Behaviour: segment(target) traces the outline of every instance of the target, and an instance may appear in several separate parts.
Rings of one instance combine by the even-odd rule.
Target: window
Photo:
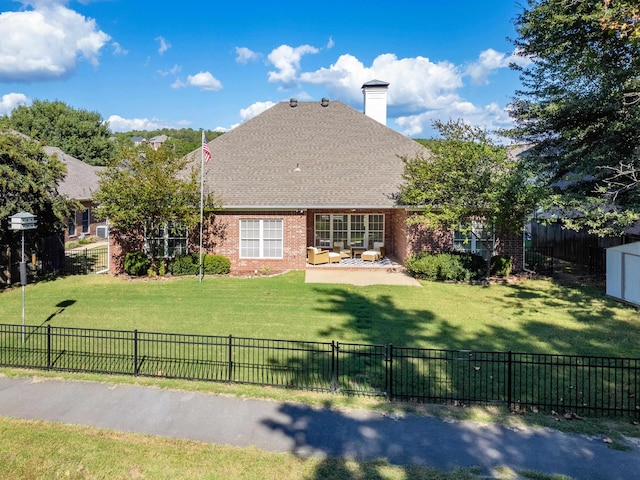
[[[76,213],[75,211],[68,217],[67,222],[67,226],[68,236],[75,236],[76,234]]]
[[[471,225],[471,230],[466,233],[460,230],[454,231],[453,248],[456,251],[462,251],[476,253],[487,259],[488,255],[492,255],[495,241],[493,233],[481,222],[477,221],[473,221]]]
[[[283,220],[279,219],[244,219],[240,221],[240,258],[283,258]]]
[[[88,206],[82,213],[82,233],[89,233],[90,231],[90,209]]]
[[[153,246],[157,255],[166,258],[170,258],[187,253],[187,229],[177,222],[168,222],[155,231],[150,233],[145,230],[145,251],[150,254]]]
[[[317,214],[315,217],[315,246],[327,249],[332,249],[334,242],[343,241],[345,245],[368,247],[374,244],[372,242],[384,242],[384,214]]]

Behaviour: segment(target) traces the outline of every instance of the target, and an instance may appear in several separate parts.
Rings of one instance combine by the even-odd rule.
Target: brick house
[[[94,215],[94,204],[92,198],[93,194],[98,188],[99,177],[98,172],[104,168],[92,166],[65,153],[57,147],[45,146],[44,150],[47,155],[56,157],[65,164],[67,172],[64,178],[58,186],[59,193],[77,201],[83,206],[72,214],[73,215],[65,220],[66,226],[64,238],[64,242],[76,240],[84,236],[97,236],[106,239],[107,229],[105,221],[97,221]]]
[[[415,252],[451,250],[456,242],[463,244],[452,232],[432,232],[407,224],[407,218],[416,211],[398,204],[397,194],[403,180],[404,164],[400,157],[428,153],[423,145],[385,126],[387,83],[375,81],[363,85],[364,114],[339,101],[299,102],[295,99],[277,104],[254,118],[208,143],[212,158],[204,167],[204,189],[224,202],[211,225],[206,225],[202,243],[206,252],[224,255],[230,259],[233,274],[251,273],[267,269],[272,272],[306,268],[308,246],[331,249],[336,241],[369,248],[374,242],[384,242],[386,254],[401,262]],[[515,256],[514,265],[521,265],[522,239],[512,242],[502,241],[500,245]],[[122,269],[122,249],[115,243],[113,247],[115,274]],[[198,232],[184,239],[190,251],[198,251]],[[187,155],[192,167],[199,167],[202,153],[199,149]],[[175,243],[180,239],[174,238],[167,241]]]

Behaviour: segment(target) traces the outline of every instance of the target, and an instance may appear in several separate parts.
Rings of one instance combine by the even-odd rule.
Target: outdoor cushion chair
[[[331,252],[327,250],[323,250],[316,247],[307,247],[308,264],[315,265],[326,263],[338,263],[341,261],[341,257],[339,253]]]
[[[380,259],[384,257],[385,253],[384,246],[383,242],[374,242],[373,249],[368,250],[364,251],[361,255],[361,259],[364,261],[375,261]]]
[[[329,258],[329,250],[322,250],[316,247],[307,247],[307,254],[308,258],[307,259],[308,263],[312,265],[316,265],[324,263],[329,263],[330,259]]]
[[[334,243],[333,252],[340,254],[341,259],[342,258],[351,258],[351,249],[347,247],[346,249],[343,241],[337,241],[335,242]]]

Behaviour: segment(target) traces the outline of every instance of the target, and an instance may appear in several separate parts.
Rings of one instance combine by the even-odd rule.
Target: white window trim
[[[81,219],[82,223],[82,234],[86,234],[90,233],[91,225],[91,207],[87,207],[82,213],[83,215]],[[87,219],[87,228],[85,231],[84,224],[84,215],[86,211]]]
[[[244,259],[273,259],[275,260],[284,258],[284,251],[285,247],[284,242],[284,220],[279,218],[268,218],[264,219],[246,218],[239,220],[239,251],[238,249],[239,258]],[[259,256],[243,256],[243,250],[242,223],[245,221],[258,221],[259,223],[258,239]],[[265,240],[264,235],[264,221],[274,222],[273,221],[279,222],[280,226],[280,232],[281,250],[279,256],[265,256],[264,251],[264,244]]]
[[[371,243],[371,232],[369,228],[369,217],[373,215],[382,216],[382,242],[385,243],[385,231],[386,215],[382,213],[356,213],[352,214],[348,213],[341,214],[342,213],[318,213],[314,215],[314,243],[316,243],[317,235],[317,220],[318,216],[329,215],[329,231],[331,246],[313,245],[317,247],[328,248],[332,248],[335,239],[334,230],[334,225],[333,216],[347,216],[347,239],[347,244],[352,236],[352,216],[364,216],[364,238],[363,243]]]
[[[172,258],[169,254],[169,240],[184,240],[184,245],[185,245],[183,253],[187,253],[189,249],[188,233],[185,228],[184,236],[174,236],[170,235],[170,229],[167,221],[162,227],[162,237],[151,237],[154,239],[162,242],[161,246],[162,252],[156,252],[158,253],[162,253],[162,258]],[[145,227],[144,236],[144,251],[148,254],[150,249],[149,246],[149,236]]]
[[[456,240],[456,232],[460,232],[460,228],[454,231],[452,241],[454,250],[456,250],[456,246],[463,245],[462,251],[470,252],[480,255],[485,246],[482,243],[482,239],[477,237],[476,233],[479,231],[484,230],[485,225],[482,221],[473,220],[471,223],[471,229],[468,243],[462,243]],[[490,237],[486,238],[490,243],[487,253],[489,256],[493,256],[493,252],[495,248],[495,233],[491,232]],[[469,248],[465,248],[468,244]]]

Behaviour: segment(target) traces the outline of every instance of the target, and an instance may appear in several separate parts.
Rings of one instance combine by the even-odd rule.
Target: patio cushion
[[[367,250],[361,254],[361,260],[366,261],[372,261],[372,262],[377,260],[380,259],[380,252],[376,250]]]

